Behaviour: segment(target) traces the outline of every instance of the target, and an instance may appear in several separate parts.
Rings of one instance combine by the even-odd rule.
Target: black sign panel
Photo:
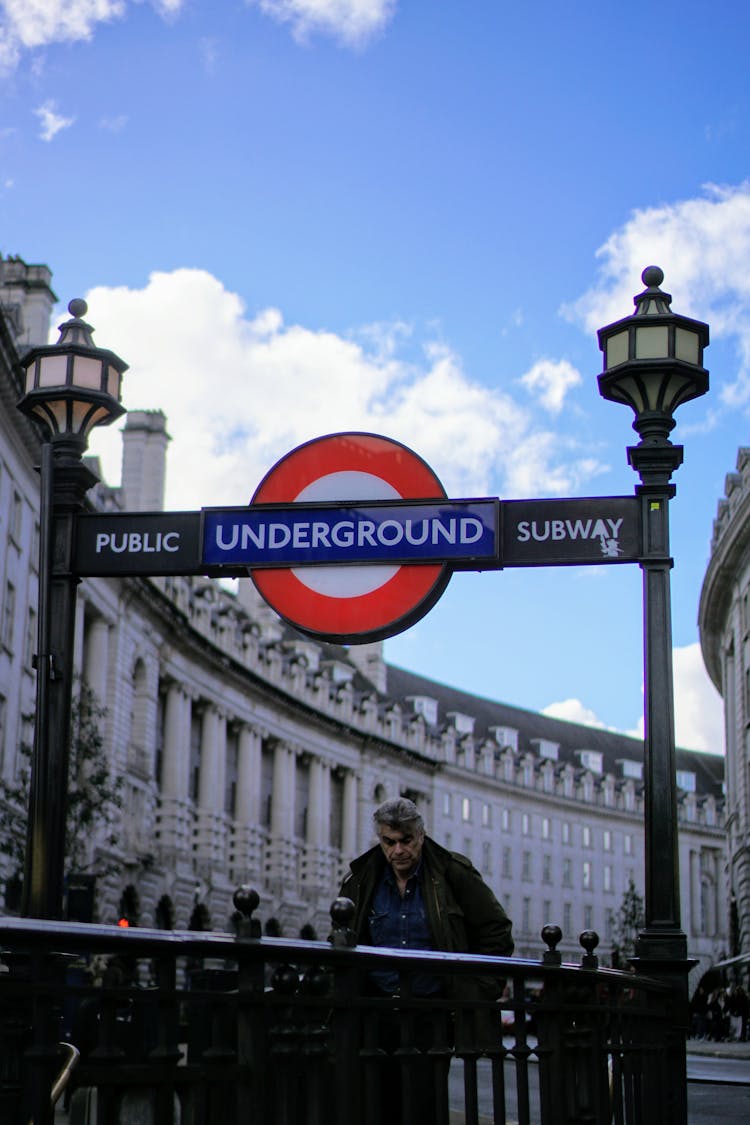
[[[600,497],[586,498],[500,501],[500,552],[495,559],[478,560],[472,568],[461,563],[461,569],[491,569],[522,566],[575,565],[637,562],[641,556],[640,501],[635,497]],[[203,552],[203,512],[172,512],[116,513],[78,516],[74,570],[80,576],[246,575],[247,566],[206,562]]]
[[[553,565],[575,565],[636,562],[641,555],[639,501],[636,497],[598,497],[584,498],[504,501],[501,505],[502,536],[501,565],[507,567]]]
[[[78,518],[74,568],[77,574],[87,576],[128,575],[183,575],[204,573],[201,563],[201,512],[146,512],[83,515]]]

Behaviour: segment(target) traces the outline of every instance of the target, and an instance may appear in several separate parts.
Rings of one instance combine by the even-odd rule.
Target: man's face
[[[378,833],[380,844],[387,861],[391,866],[395,874],[402,879],[408,878],[415,871],[421,856],[424,839],[424,832],[403,832],[385,825],[378,825]]]

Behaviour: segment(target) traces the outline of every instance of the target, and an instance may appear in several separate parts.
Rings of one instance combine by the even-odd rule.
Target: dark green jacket
[[[447,850],[426,836],[423,847],[421,883],[423,899],[432,936],[434,949],[447,952],[459,952],[498,956],[512,955],[514,945],[511,934],[511,921],[479,873],[465,856]],[[350,863],[350,870],[341,887],[340,894],[351,899],[355,905],[353,928],[359,944],[368,943],[368,917],[371,903],[386,863],[381,847],[377,845]]]

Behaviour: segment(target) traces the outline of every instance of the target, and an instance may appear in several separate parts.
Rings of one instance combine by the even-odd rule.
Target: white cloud
[[[604,725],[592,710],[588,708],[577,698],[569,698],[569,699],[551,704],[543,709],[542,714],[553,718],[603,729]]]
[[[701,653],[700,644],[696,643],[673,650],[673,671],[674,678],[676,742],[682,748],[723,754],[725,747],[723,702],[706,672]]]
[[[543,359],[538,361],[521,377],[520,381],[532,395],[536,396],[541,405],[551,413],[558,414],[563,408],[565,397],[569,389],[582,384],[582,375],[566,360],[555,361]]]
[[[664,289],[677,295],[673,306],[676,312],[710,321],[712,335],[735,338],[740,358],[740,370],[736,380],[722,389],[723,401],[731,406],[750,401],[750,180],[735,186],[707,185],[702,196],[636,212],[597,252],[601,263],[598,281],[577,301],[561,309],[566,318],[583,323],[588,333],[623,316],[633,308],[632,297],[643,288],[640,278],[644,267],[657,264],[665,271]]]
[[[683,749],[724,754],[724,731],[723,701],[710,680],[704,666],[699,643],[673,649],[673,672],[676,746]],[[606,727],[599,717],[579,699],[572,698],[550,704],[541,712],[551,717],[598,728]],[[621,732],[638,739],[644,739],[644,721],[641,715],[632,729]]]
[[[104,117],[100,119],[99,127],[104,130],[113,133],[119,133],[125,128],[129,119],[127,114],[121,114],[113,117]]]
[[[75,118],[62,116],[58,113],[54,101],[50,100],[33,111],[40,121],[40,137],[44,142],[49,142],[60,132],[73,125]]]
[[[240,299],[206,271],[186,269],[152,275],[144,289],[98,288],[89,293],[89,320],[95,327],[98,346],[113,348],[131,365],[124,379],[124,404],[132,409],[164,409],[171,435],[167,506],[182,509],[247,503],[259,481],[278,459],[303,441],[335,430],[360,429],[383,433],[414,448],[430,464],[451,496],[512,494],[519,482],[525,487],[520,495],[562,494],[597,470],[596,463],[581,457],[568,438],[537,429],[534,413],[506,393],[480,386],[464,372],[459,357],[443,344],[425,346],[423,363],[408,363],[399,357],[399,342],[409,334],[403,325],[369,327],[346,338],[332,332],[285,324],[279,309],[266,308],[249,317]],[[115,484],[119,478],[120,442],[117,433],[103,430],[92,438],[92,451],[102,455],[106,479]]]
[[[8,69],[17,64],[23,51],[42,47],[61,42],[70,42],[90,39],[97,24],[120,18],[126,13],[126,0],[0,0],[0,69]],[[181,8],[184,0],[152,0],[152,5],[163,18],[174,16]]]
[[[329,34],[347,46],[360,47],[383,30],[394,14],[397,0],[246,0],[251,4],[255,4],[265,13],[279,22],[290,25],[294,38],[302,42],[314,33]]]

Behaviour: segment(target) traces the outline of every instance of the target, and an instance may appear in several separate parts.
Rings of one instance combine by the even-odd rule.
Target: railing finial
[[[562,931],[559,926],[551,924],[546,924],[541,931],[541,936],[548,948],[543,954],[543,964],[561,965],[561,954],[556,948],[562,937]]]
[[[588,969],[597,969],[599,962],[597,956],[593,953],[599,943],[599,936],[594,930],[585,930],[580,934],[579,943],[585,951],[581,961],[581,967]]]
[[[260,939],[261,935],[260,921],[251,917],[261,901],[258,892],[247,884],[243,884],[233,894],[233,904],[242,917],[238,925],[238,938],[246,940],[251,939],[255,940]]]
[[[330,915],[332,920],[333,928],[328,938],[329,942],[336,948],[354,947],[356,943],[356,936],[350,925],[354,917],[355,907],[351,899],[344,897],[337,897],[330,907]]]

